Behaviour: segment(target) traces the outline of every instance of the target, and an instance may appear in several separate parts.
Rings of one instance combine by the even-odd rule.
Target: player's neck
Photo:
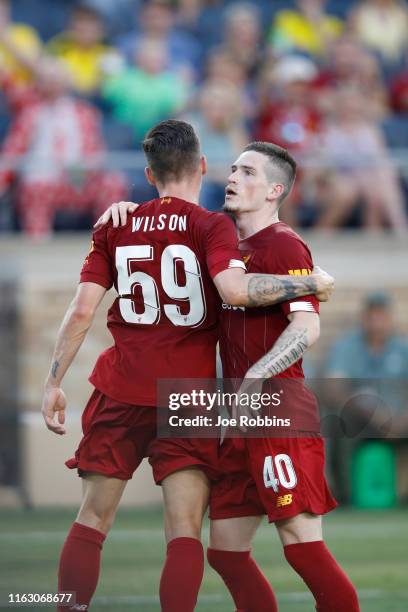
[[[200,187],[194,186],[191,182],[186,182],[175,182],[169,183],[164,186],[158,187],[158,190],[160,198],[167,197],[172,197],[184,200],[195,204],[199,204],[199,197]]]
[[[240,240],[246,239],[262,230],[263,229],[271,225],[279,222],[279,212],[277,211],[271,215],[269,211],[265,213],[263,210],[259,211],[241,213],[236,216],[236,221]]]

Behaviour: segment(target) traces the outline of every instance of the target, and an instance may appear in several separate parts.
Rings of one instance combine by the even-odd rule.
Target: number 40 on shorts
[[[279,489],[279,485],[287,489],[292,489],[296,486],[297,480],[296,474],[291,460],[289,456],[285,454],[279,454],[275,456],[266,456],[264,462],[263,473],[264,483],[266,488],[272,488],[275,493],[277,493]]]

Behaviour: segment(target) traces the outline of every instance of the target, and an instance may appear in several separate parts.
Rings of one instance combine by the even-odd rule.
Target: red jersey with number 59
[[[236,232],[232,221],[223,214],[210,212],[191,203],[171,196],[143,203],[129,218],[125,227],[113,228],[110,224],[94,232],[91,250],[84,263],[80,278],[81,282],[94,282],[108,289],[114,285],[118,295],[108,313],[108,327],[114,339],[114,345],[100,355],[89,381],[108,397],[130,404],[156,406],[156,386],[158,378],[213,378],[215,374],[215,349],[218,336],[218,317],[220,300],[212,278],[222,271],[231,267],[245,268],[238,249]]]

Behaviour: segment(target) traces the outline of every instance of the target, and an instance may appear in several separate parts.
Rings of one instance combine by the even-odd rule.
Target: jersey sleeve
[[[113,280],[112,261],[109,253],[106,227],[102,227],[93,233],[89,252],[84,262],[80,276],[80,282],[92,282],[100,285],[108,290],[113,286]]]
[[[208,269],[213,279],[218,273],[230,268],[241,268],[245,270],[246,268],[241,256],[238,246],[238,239],[236,230],[232,220],[223,214],[214,214],[206,228],[206,260]]]
[[[312,273],[313,265],[312,257],[308,248],[303,241],[297,238],[292,238],[279,241],[275,248],[274,258],[277,263],[274,267],[275,273],[281,275],[306,276]],[[319,314],[320,310],[319,306],[319,302],[315,295],[306,295],[301,297],[283,302],[279,305],[286,316],[297,311],[312,312]]]

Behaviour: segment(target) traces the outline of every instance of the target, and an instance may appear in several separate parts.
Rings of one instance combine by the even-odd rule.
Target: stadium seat
[[[132,130],[129,126],[118,122],[110,114],[103,114],[102,125],[103,134],[107,148],[112,151],[129,150],[136,148],[135,139]]]
[[[354,0],[330,0],[327,4],[326,11],[330,14],[335,15],[341,18],[346,18],[350,10],[355,4]]]
[[[68,16],[72,8],[72,0],[41,0],[41,2],[34,2],[31,0],[13,0],[12,5],[12,16],[14,21],[26,23],[30,25],[36,29],[42,39],[46,41],[56,34],[64,29],[68,20]]]
[[[383,129],[386,140],[390,148],[395,149],[401,149],[406,148],[408,140],[408,118],[401,116],[395,115],[383,121]]]

